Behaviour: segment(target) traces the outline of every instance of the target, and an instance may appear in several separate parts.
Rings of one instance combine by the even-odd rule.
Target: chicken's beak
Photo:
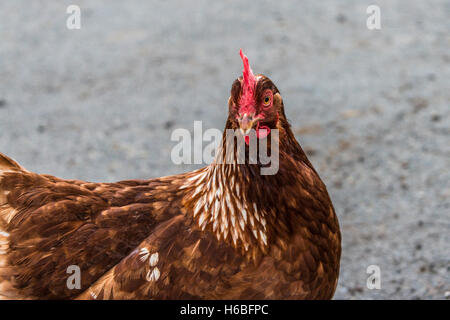
[[[238,120],[240,128],[240,132],[244,135],[248,135],[251,129],[252,129],[259,119],[254,117],[254,114],[249,114],[245,113],[240,117],[239,116]]]

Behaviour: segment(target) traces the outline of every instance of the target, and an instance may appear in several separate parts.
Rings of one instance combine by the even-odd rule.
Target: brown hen
[[[0,298],[9,299],[326,299],[332,298],[338,281],[341,247],[341,237],[337,218],[325,186],[293,135],[285,115],[282,98],[276,86],[264,75],[253,75],[246,57],[241,53],[245,72],[232,85],[226,129],[234,129],[238,133],[233,139],[245,141],[244,149],[238,149],[239,142],[231,147],[225,133],[214,161],[206,167],[192,172],[149,180],[132,180],[113,183],[95,183],[62,179],[30,172],[8,157],[0,154]],[[255,162],[250,161],[250,148],[254,140],[266,142],[268,153],[277,151],[277,173],[269,175],[260,174],[265,165],[258,156]],[[81,275],[80,288],[68,286],[70,265],[78,267]],[[244,152],[244,162],[238,162],[239,152]]]

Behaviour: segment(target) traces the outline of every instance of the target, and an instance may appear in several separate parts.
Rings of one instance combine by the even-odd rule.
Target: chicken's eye
[[[266,96],[263,101],[264,106],[269,106],[271,101],[271,96]]]

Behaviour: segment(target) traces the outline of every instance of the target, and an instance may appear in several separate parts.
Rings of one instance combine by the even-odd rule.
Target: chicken
[[[270,79],[260,74],[254,76],[246,56],[240,51],[244,66],[243,75],[234,81],[228,103],[229,111],[226,128],[236,130],[241,141],[245,140],[245,152],[250,151],[250,133],[256,132],[257,141],[266,140],[269,152],[278,147],[278,171],[271,175],[262,175],[260,169],[265,165],[259,160],[252,164],[247,156],[242,163],[236,162],[238,151],[229,147],[224,135],[215,159],[210,165],[192,172],[148,180],[130,180],[113,183],[96,183],[74,180],[65,180],[28,171],[9,157],[0,154],[0,297],[6,299],[332,299],[338,280],[341,249],[341,237],[337,217],[325,186],[293,135],[285,115],[282,97]],[[67,285],[73,266],[79,269],[81,278],[79,288]],[[231,153],[231,159],[224,159]]]

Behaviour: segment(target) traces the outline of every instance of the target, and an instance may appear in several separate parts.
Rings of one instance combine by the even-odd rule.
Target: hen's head
[[[231,90],[231,95],[229,99],[229,121],[232,129],[239,129],[243,135],[248,135],[251,129],[256,130],[257,138],[263,138],[270,134],[271,129],[280,129],[279,120],[285,120],[283,102],[280,94],[277,88],[270,79],[261,74],[254,75],[247,58],[240,49],[240,53],[244,66],[243,75],[234,81]]]

